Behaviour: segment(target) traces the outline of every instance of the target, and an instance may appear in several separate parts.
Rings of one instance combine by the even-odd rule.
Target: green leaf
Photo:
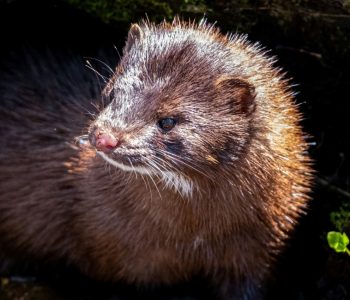
[[[337,252],[348,252],[347,246],[349,243],[349,239],[345,232],[343,233],[331,231],[332,232],[328,232],[327,237],[328,242],[329,246],[335,250]]]

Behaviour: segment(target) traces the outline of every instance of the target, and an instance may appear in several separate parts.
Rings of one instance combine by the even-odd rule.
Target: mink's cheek
[[[177,156],[181,155],[184,151],[184,145],[182,141],[183,140],[177,139],[173,141],[164,141],[165,150],[169,153],[173,154]]]

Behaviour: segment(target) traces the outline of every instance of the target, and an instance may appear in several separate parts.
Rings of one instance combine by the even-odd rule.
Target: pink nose
[[[90,135],[90,141],[93,146],[99,151],[101,151],[105,153],[109,153],[113,151],[114,149],[118,147],[118,139],[110,133],[104,132],[103,132],[97,129],[95,129]]]

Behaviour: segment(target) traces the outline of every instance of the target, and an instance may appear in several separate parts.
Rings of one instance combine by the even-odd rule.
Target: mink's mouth
[[[115,153],[107,155],[106,153],[100,151],[96,152],[106,161],[112,165],[124,171],[131,172],[136,172],[140,174],[144,174],[150,176],[154,176],[154,175],[163,180],[165,187],[172,189],[179,193],[183,197],[187,197],[192,195],[195,186],[193,182],[188,177],[169,171],[162,171],[159,173],[160,169],[156,170],[149,165],[140,163],[141,155],[137,156],[130,156],[120,155],[119,160],[115,159],[118,156]],[[155,185],[157,184],[153,181],[152,181]]]
[[[111,153],[107,154],[101,151],[96,151],[105,161],[119,169],[123,171],[139,173],[139,174],[151,176],[151,177],[155,176],[163,181],[165,187],[172,189],[177,192],[183,197],[188,197],[192,194],[195,187],[194,182],[190,178],[185,175],[180,173],[174,172],[174,170],[168,170],[164,169],[153,160],[149,151],[145,150],[141,154],[129,153],[126,154],[125,152],[121,153],[115,151]],[[153,184],[157,185],[154,180],[152,180]]]
[[[143,166],[143,159],[144,159],[141,155],[137,154],[130,154],[114,153],[110,153],[108,156],[112,159],[116,161],[127,165],[134,166]]]
[[[107,154],[101,151],[97,151],[97,152],[105,161],[114,166],[124,171],[131,171],[138,172],[142,174],[151,174],[152,170],[144,163],[144,160],[147,159],[147,156],[133,153],[124,153],[114,152]]]

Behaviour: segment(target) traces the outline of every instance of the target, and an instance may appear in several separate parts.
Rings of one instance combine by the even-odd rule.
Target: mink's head
[[[157,26],[151,24],[133,25],[130,30],[119,66],[104,91],[104,96],[109,104],[100,113],[90,128],[90,141],[104,159],[113,165],[125,171],[133,171],[164,179],[164,183],[173,187],[184,194],[192,193],[192,182],[197,178],[214,178],[220,169],[234,166],[247,151],[252,117],[255,105],[255,94],[254,87],[240,75],[240,66],[235,65],[234,56],[230,46],[234,41],[222,36],[213,28],[204,24],[197,25],[174,22],[173,24],[163,23]]]

